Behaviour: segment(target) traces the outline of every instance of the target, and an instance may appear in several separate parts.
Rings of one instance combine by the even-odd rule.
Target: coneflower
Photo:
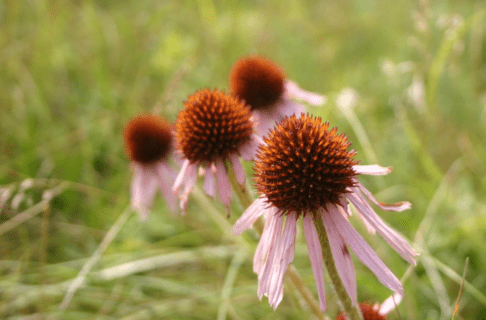
[[[316,282],[321,308],[324,312],[326,307],[323,277],[323,254],[317,228],[322,230],[321,225],[325,228],[338,275],[341,279],[353,305],[357,306],[356,276],[349,249],[373,272],[384,285],[396,292],[403,294],[402,284],[385,265],[362,237],[347,220],[351,213],[348,207],[348,202],[352,203],[363,220],[372,228],[382,235],[385,239],[404,259],[414,265],[416,253],[402,237],[386,225],[370,206],[367,197],[384,210],[400,211],[410,208],[410,204],[406,202],[390,205],[379,204],[368,190],[359,183],[356,178],[358,174],[387,174],[391,170],[376,165],[366,166],[359,166],[353,158],[356,152],[347,150],[350,144],[344,134],[337,134],[337,128],[329,129],[329,123],[321,123],[321,119],[302,114],[298,116],[287,117],[270,131],[258,149],[254,167],[256,188],[261,195],[243,214],[234,226],[233,232],[239,234],[251,227],[262,214],[265,218],[265,226],[254,257],[254,270],[258,275],[258,295],[261,300],[263,295],[268,296],[270,305],[276,308],[283,297],[283,278],[289,264],[293,262],[297,220],[302,216],[311,265]]]
[[[252,56],[239,59],[233,66],[229,78],[229,83],[232,94],[244,100],[252,109],[258,121],[258,134],[262,136],[275,124],[275,121],[279,121],[285,116],[289,116],[293,114],[299,114],[305,111],[305,107],[298,103],[291,100],[293,98],[307,102],[313,105],[322,105],[325,101],[325,97],[317,94],[308,92],[299,88],[297,84],[285,78],[285,74],[282,68],[274,62],[258,56]]]
[[[170,123],[162,117],[151,114],[142,114],[130,120],[124,130],[125,151],[132,162],[132,166],[134,173],[131,188],[131,198],[132,206],[139,214],[142,220],[146,219],[158,187],[164,196],[171,211],[176,212],[176,198],[170,190],[175,178],[175,173],[169,163],[172,154],[174,150],[173,145],[173,137]]]
[[[386,320],[387,314],[395,308],[401,301],[403,296],[398,294],[394,294],[383,302],[381,305],[377,303],[372,305],[368,303],[364,302],[359,304],[359,308],[362,314],[363,320]],[[348,319],[345,313],[346,312],[342,312],[337,316],[336,320],[346,320]]]
[[[227,95],[223,91],[205,89],[197,92],[190,96],[184,103],[185,108],[179,113],[176,123],[176,136],[177,148],[184,158],[181,170],[177,177],[173,188],[174,192],[179,193],[180,185],[185,184],[184,190],[180,193],[181,207],[184,211],[187,205],[188,195],[197,178],[198,168],[202,168],[205,175],[204,189],[207,194],[214,198],[217,189],[222,203],[226,206],[228,213],[232,197],[230,184],[225,165],[226,160],[231,163],[239,183],[243,185],[245,181],[245,175],[238,156],[246,160],[252,160],[258,146],[258,138],[254,134],[254,123],[250,107],[241,100],[231,95]]]

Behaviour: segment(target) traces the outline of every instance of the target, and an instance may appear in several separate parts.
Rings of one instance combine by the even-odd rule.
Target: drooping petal
[[[206,194],[214,199],[215,198],[216,188],[214,174],[215,169],[213,171],[214,165],[211,165],[205,173],[204,188],[204,190]]]
[[[374,175],[384,175],[388,174],[392,171],[392,167],[384,167],[377,165],[355,165],[354,164],[353,169],[357,174]]]
[[[255,155],[260,144],[264,143],[262,139],[257,135],[256,134],[252,134],[250,140],[239,149],[239,153],[240,155],[244,160],[251,161],[254,159]]]
[[[268,132],[268,130],[272,128],[275,124],[275,120],[272,113],[264,110],[253,110],[253,113],[255,118],[256,128],[256,132],[257,136],[265,137]],[[250,160],[246,158],[242,156],[245,160]]]
[[[275,310],[283,297],[283,290],[284,276],[289,264],[293,261],[294,257],[295,247],[296,223],[298,216],[297,214],[289,214],[286,218],[285,225],[282,234],[280,245],[275,256],[277,263],[274,263],[274,268],[268,294],[269,303]]]
[[[261,271],[263,270],[270,246],[273,244],[273,231],[272,231],[274,220],[270,220],[275,213],[275,208],[271,207],[264,211],[264,217],[265,222],[263,231],[260,240],[256,249],[253,261],[253,271],[260,276]]]
[[[388,211],[396,211],[398,212],[410,209],[411,207],[411,203],[406,201],[396,203],[392,204],[386,204],[378,202],[374,197],[370,191],[366,189],[363,185],[358,182],[356,184],[358,188],[353,187],[352,189],[355,193],[359,193],[358,189],[364,193],[369,199],[383,210]]]
[[[345,242],[340,233],[331,225],[328,226],[324,223],[328,236],[332,253],[338,273],[354,305],[358,305],[357,298],[357,284],[355,270],[351,257]],[[327,215],[331,216],[338,215],[343,215],[332,205],[327,206],[328,211],[321,210],[321,216]]]
[[[217,160],[215,164],[216,168],[216,174],[217,186],[220,199],[222,203],[226,206],[227,214],[229,217],[230,210],[230,206],[232,199],[231,186],[229,181],[224,163],[220,160]]]
[[[187,169],[190,163],[190,161],[186,159],[183,163],[178,175],[177,176],[175,180],[173,188],[173,192],[176,194],[178,194],[183,181],[186,174]]]
[[[172,191],[172,183],[173,181],[171,175],[172,169],[168,165],[163,162],[161,162],[156,165],[156,170],[158,177],[157,182],[170,210],[175,214],[177,206],[176,201],[176,197]]]
[[[230,158],[238,183],[242,186],[244,186],[246,177],[244,170],[237,155],[232,153],[230,154]]]
[[[191,191],[197,179],[197,165],[195,164],[189,164],[186,169],[185,184],[184,189],[182,193],[179,198],[180,198],[180,206],[182,214],[184,215],[187,208],[188,198]]]
[[[400,256],[413,265],[417,265],[414,257],[418,255],[413,248],[408,243],[408,242],[395,231],[386,225],[371,207],[366,200],[363,195],[356,193],[348,193],[347,196],[351,202],[362,215],[394,249]]]
[[[322,217],[326,230],[332,229],[340,234],[344,240],[351,248],[354,253],[377,277],[383,284],[392,290],[403,295],[403,288],[400,282],[392,272],[385,265],[373,250],[361,236],[341,214],[323,214]]]
[[[265,260],[260,271],[258,275],[258,296],[261,301],[263,295],[268,295],[270,289],[272,277],[276,267],[275,265],[279,262],[277,258],[276,253],[281,246],[283,241],[282,232],[283,217],[278,215],[269,215],[266,223],[271,223],[268,230],[269,234],[265,240]]]
[[[252,227],[255,221],[263,214],[265,210],[265,206],[266,198],[261,196],[250,205],[236,222],[234,225],[232,230],[234,234],[240,234],[244,231]]]
[[[132,206],[139,214],[142,221],[146,220],[148,216],[148,212],[153,201],[154,196],[156,191],[157,184],[156,179],[152,176],[155,174],[152,170],[152,168],[133,162],[134,173],[131,186],[131,200]]]
[[[281,103],[279,104],[278,108],[275,109],[273,118],[279,122],[284,118],[288,116],[297,115],[297,116],[301,114],[306,112],[306,108],[302,105],[299,103],[289,99],[283,99]]]
[[[319,303],[321,311],[324,312],[327,307],[326,303],[325,290],[324,280],[323,276],[322,251],[319,241],[318,235],[313,222],[313,218],[310,214],[306,214],[303,219],[304,233],[306,240],[312,269],[316,283],[319,299]]]
[[[312,105],[318,106],[323,105],[326,101],[326,97],[318,94],[306,91],[300,88],[295,82],[286,79],[285,86],[285,93],[290,97],[300,100],[305,101]]]

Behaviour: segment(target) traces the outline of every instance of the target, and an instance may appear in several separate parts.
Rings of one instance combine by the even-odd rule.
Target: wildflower
[[[184,103],[185,109],[179,113],[176,123],[176,134],[177,148],[184,158],[181,170],[177,177],[173,188],[174,192],[179,193],[179,189],[184,181],[186,185],[180,196],[180,204],[182,211],[186,209],[189,193],[197,178],[197,168],[202,168],[205,175],[204,186],[205,193],[214,198],[217,187],[220,199],[226,207],[229,215],[229,207],[232,199],[230,183],[226,172],[225,161],[230,160],[239,183],[243,185],[245,181],[245,174],[239,159],[238,155],[247,160],[252,160],[258,146],[257,137],[253,134],[254,124],[250,108],[242,101],[235,97],[216,90],[212,91],[206,89],[197,92],[190,96]]]
[[[382,303],[381,305],[377,304],[371,305],[367,303],[360,303],[359,306],[361,312],[364,320],[386,320],[386,315],[392,310],[401,302],[402,296],[398,294],[394,294]],[[335,320],[347,320],[346,314],[342,311]]]
[[[367,189],[360,184],[355,177],[359,174],[387,174],[391,170],[377,165],[361,166],[352,159],[356,152],[347,150],[350,144],[344,134],[337,134],[337,128],[329,129],[329,123],[321,124],[321,119],[302,114],[298,119],[295,115],[286,118],[274,127],[264,139],[264,144],[260,145],[254,167],[256,188],[261,195],[243,214],[234,226],[233,232],[238,234],[251,227],[262,214],[265,218],[265,226],[254,257],[254,272],[258,274],[258,296],[267,295],[271,306],[277,307],[283,297],[283,277],[288,266],[294,258],[294,252],[297,220],[302,216],[311,265],[316,282],[321,308],[324,312],[326,307],[322,268],[322,251],[313,219],[320,215],[328,235],[332,253],[339,275],[353,303],[357,306],[356,277],[348,246],[384,285],[396,292],[403,294],[403,289],[400,282],[379,258],[373,250],[347,220],[351,213],[348,207],[348,202],[352,203],[363,220],[367,225],[380,233],[391,246],[408,262],[415,264],[415,252],[400,235],[386,225],[370,206],[366,197],[383,209],[398,211],[410,208],[410,204],[406,202],[390,205],[378,203]]]
[[[232,93],[245,101],[252,109],[258,122],[258,134],[262,136],[274,125],[275,121],[280,121],[283,117],[301,113],[305,111],[305,107],[298,103],[291,100],[291,98],[305,101],[312,105],[321,105],[325,103],[325,97],[320,95],[302,90],[297,84],[285,78],[284,70],[276,63],[258,56],[253,56],[240,59],[234,64],[230,73],[229,82]]]
[[[168,121],[158,116],[149,114],[142,114],[130,120],[124,130],[125,149],[127,154],[131,160],[134,173],[131,188],[131,197],[132,207],[139,213],[141,220],[146,220],[148,215],[149,210],[153,201],[157,187],[159,187],[166,200],[170,210],[175,213],[176,207],[176,200],[170,189],[175,177],[175,173],[169,164],[169,159],[173,150],[173,139],[171,131],[171,127]]]

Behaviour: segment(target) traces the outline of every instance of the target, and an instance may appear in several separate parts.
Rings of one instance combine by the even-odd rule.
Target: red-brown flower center
[[[239,99],[231,95],[227,95],[223,92],[216,90],[212,91],[206,89],[197,92],[190,96],[184,103],[185,109],[179,113],[176,123],[176,136],[178,148],[191,163],[204,163],[213,162],[218,159],[224,160],[228,158],[230,153],[238,153],[239,148],[244,144],[249,142],[253,129],[253,123],[251,109]]]
[[[136,161],[146,165],[162,159],[168,155],[172,147],[172,136],[170,123],[166,120],[156,115],[148,114],[142,114],[132,119],[126,126],[124,130],[124,136],[126,153],[132,161]]]
[[[232,68],[229,80],[232,93],[236,96],[243,100],[254,109],[264,109],[271,108],[281,97],[284,91],[284,83],[285,75],[283,70],[278,65],[273,62],[263,58],[254,56],[241,59],[236,62]]]
[[[379,314],[379,309],[375,308],[371,305],[367,303],[361,303],[360,302],[359,307],[362,313],[363,317],[364,320],[386,320],[386,316],[384,315]],[[337,320],[347,320],[347,318],[343,312],[341,312],[336,319]]]
[[[359,162],[353,161],[354,151],[346,151],[350,144],[344,134],[336,135],[337,128],[329,129],[329,123],[322,124],[321,119],[302,114],[298,119],[295,115],[286,118],[272,129],[264,139],[265,143],[260,146],[254,168],[255,174],[256,189],[267,198],[270,203],[279,209],[280,213],[293,212],[316,212],[320,208],[332,203],[338,203],[340,195],[346,192],[347,187],[353,186],[353,178],[356,174],[352,167]]]

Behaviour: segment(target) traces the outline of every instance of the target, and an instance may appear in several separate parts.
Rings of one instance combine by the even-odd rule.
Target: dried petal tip
[[[255,56],[241,59],[236,62],[232,68],[229,81],[232,93],[242,99],[254,109],[265,109],[271,106],[281,98],[284,92],[284,84],[285,74],[281,67],[269,60]]]
[[[184,103],[185,109],[179,113],[176,124],[176,137],[178,148],[191,163],[205,164],[219,160],[223,161],[229,159],[231,154],[236,153],[245,144],[250,142],[254,124],[252,118],[251,109],[242,101],[231,95],[227,95],[223,92],[216,90],[212,91],[206,89],[197,92],[190,96]]]
[[[270,203],[279,209],[280,213],[291,212],[312,212],[316,213],[318,209],[330,204],[338,204],[341,194],[346,193],[346,188],[354,186],[353,178],[356,174],[352,167],[358,163],[352,159],[355,154],[354,150],[346,151],[350,144],[344,134],[336,134],[338,128],[329,129],[329,123],[321,124],[321,119],[302,114],[298,119],[295,115],[286,118],[273,129],[269,133],[264,139],[266,144],[262,144],[257,154],[258,159],[255,164],[255,180],[257,190],[267,198]]]
[[[132,119],[126,126],[124,130],[125,148],[127,154],[131,160],[144,164],[151,164],[166,157],[170,153],[172,141],[171,125],[168,121],[156,115],[148,114],[142,114]]]
[[[386,320],[386,316],[381,314],[380,314],[378,305],[373,306],[367,303],[361,303],[360,302],[359,307],[362,313],[363,319],[364,320]],[[346,316],[342,311],[337,318],[336,320],[347,320]]]

